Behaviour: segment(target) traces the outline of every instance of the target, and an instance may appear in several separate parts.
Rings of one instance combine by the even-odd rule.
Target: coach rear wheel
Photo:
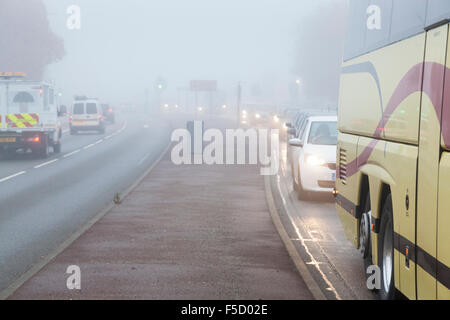
[[[372,263],[371,236],[370,231],[370,211],[371,213],[370,204],[370,196],[371,195],[367,194],[364,206],[364,210],[362,214],[360,219],[359,230],[359,250],[360,254],[363,259],[364,263],[364,271],[367,279],[370,276],[367,272],[368,267],[373,264]]]
[[[368,194],[365,201],[364,210],[361,216],[359,227],[359,251],[363,259],[365,260],[370,257],[371,253],[370,232],[370,195]]]
[[[384,203],[380,226],[379,241],[379,256],[378,254],[379,265],[381,272],[381,287],[379,291],[380,300],[391,300],[397,298],[397,291],[394,284],[394,248],[393,233],[394,235],[393,224],[392,201],[391,195],[388,196]]]

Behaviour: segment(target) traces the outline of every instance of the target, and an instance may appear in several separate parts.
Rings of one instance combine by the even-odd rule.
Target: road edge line
[[[270,182],[270,176],[265,176],[264,179],[266,198],[272,220],[282,240],[289,255],[294,263],[296,268],[315,300],[328,300],[324,294],[308,269],[305,263],[300,256],[291,240],[290,239],[282,223],[277,209],[276,208]]]
[[[4,290],[0,291],[0,300],[6,300],[26,282],[66,249],[82,235],[109,212],[115,205],[114,201],[111,201],[106,207],[102,209],[90,220],[75,232],[67,239],[63,242],[60,245],[44,258],[39,261]],[[161,154],[145,172],[130,186],[122,192],[122,199],[125,199],[132,191],[138,187],[141,183],[160,162],[167,153],[173,141],[170,141]]]

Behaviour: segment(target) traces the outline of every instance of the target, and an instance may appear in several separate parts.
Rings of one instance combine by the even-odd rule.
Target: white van
[[[69,119],[70,119],[70,133],[71,135],[75,134],[80,131],[96,131],[101,134],[105,134],[105,128],[101,105],[100,104],[97,99],[79,98],[74,101]]]

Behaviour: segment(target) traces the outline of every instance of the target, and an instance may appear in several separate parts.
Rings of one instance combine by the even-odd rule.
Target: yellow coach
[[[450,58],[449,22],[450,14],[450,1],[432,0],[410,0],[374,1],[350,0],[350,8],[348,34],[341,77],[339,101],[336,196],[336,208],[347,236],[359,250],[366,265],[379,265],[381,285],[378,291],[381,299],[393,299],[400,293],[410,299],[450,299]]]

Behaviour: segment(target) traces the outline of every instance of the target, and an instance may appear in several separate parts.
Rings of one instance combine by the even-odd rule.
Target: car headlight
[[[306,158],[306,163],[311,166],[323,166],[325,163],[325,161],[321,158],[315,155],[308,155],[304,158]]]
[[[273,118],[273,119],[277,124],[279,121],[279,117],[275,115]]]
[[[261,115],[257,113],[256,115],[255,113],[255,117],[258,119],[261,118]]]

